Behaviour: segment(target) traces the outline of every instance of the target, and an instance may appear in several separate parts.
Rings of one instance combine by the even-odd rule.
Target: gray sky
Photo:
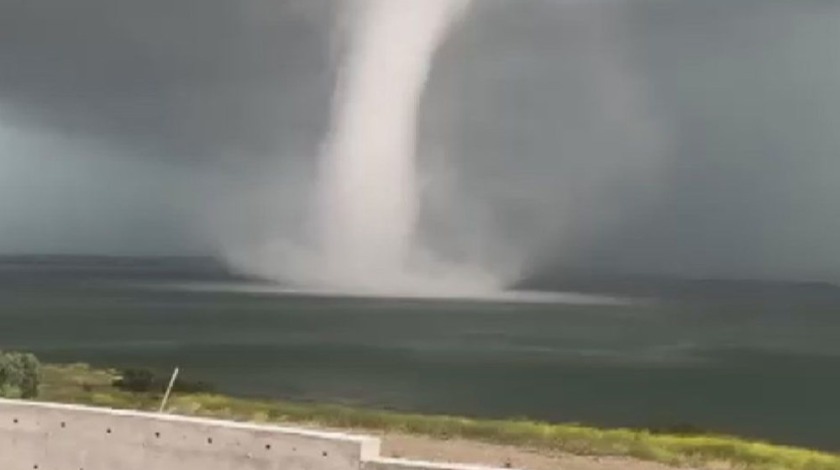
[[[556,266],[686,274],[840,280],[840,204],[840,54],[840,3],[830,0],[479,0],[439,56],[422,112],[420,154],[426,170],[434,174],[430,194],[448,194],[444,200],[430,200],[426,233],[451,232],[463,243],[481,234],[491,248],[512,247],[532,260],[551,260]],[[312,170],[328,121],[337,40],[335,8],[330,0],[6,0],[0,2],[0,252],[202,253],[214,250],[222,240],[264,240],[295,226],[312,183]],[[440,179],[442,161],[451,180]]]

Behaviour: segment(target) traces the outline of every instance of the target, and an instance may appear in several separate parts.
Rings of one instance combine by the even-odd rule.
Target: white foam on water
[[[172,284],[146,284],[146,288],[158,290],[173,290],[199,292],[220,292],[285,296],[290,297],[351,298],[361,299],[368,298],[381,298],[385,301],[389,300],[444,301],[459,301],[481,303],[546,304],[619,306],[633,304],[638,300],[605,295],[586,294],[570,292],[560,292],[513,290],[491,292],[451,290],[447,292],[438,290],[432,295],[428,292],[417,292],[413,291],[395,292],[385,295],[378,292],[368,294],[354,290],[345,291],[325,289],[316,289],[285,286],[268,283],[232,282],[188,282]]]

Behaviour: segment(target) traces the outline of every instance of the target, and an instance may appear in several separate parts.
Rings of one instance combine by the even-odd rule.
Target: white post
[[[163,413],[170,395],[172,389],[179,373],[179,369],[180,368],[176,367],[173,373],[167,388],[160,407],[159,412]]]

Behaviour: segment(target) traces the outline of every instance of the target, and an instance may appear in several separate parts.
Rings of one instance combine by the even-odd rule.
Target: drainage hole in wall
[[[14,424],[18,424],[19,422],[20,421],[16,418],[14,418],[13,421]]]
[[[270,444],[266,444],[265,447],[266,450],[271,450],[271,446]]]
[[[61,422],[60,424],[61,428],[66,428],[66,424],[65,422]]]
[[[156,432],[154,433],[155,437],[156,438],[158,438],[159,439],[161,435],[160,432]]]
[[[111,428],[107,428],[106,431],[107,434],[111,434],[112,432]]]
[[[327,451],[323,451],[322,454],[323,457],[327,457],[328,456],[328,452]]]
[[[213,443],[213,439],[211,438],[207,438],[207,442],[208,444],[212,444]]]

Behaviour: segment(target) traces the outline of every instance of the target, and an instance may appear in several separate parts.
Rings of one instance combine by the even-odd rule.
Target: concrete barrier
[[[379,457],[380,442],[378,438],[273,426],[266,426],[171,415],[0,399],[0,470],[331,470],[502,470],[483,467],[438,464],[386,458]]]

